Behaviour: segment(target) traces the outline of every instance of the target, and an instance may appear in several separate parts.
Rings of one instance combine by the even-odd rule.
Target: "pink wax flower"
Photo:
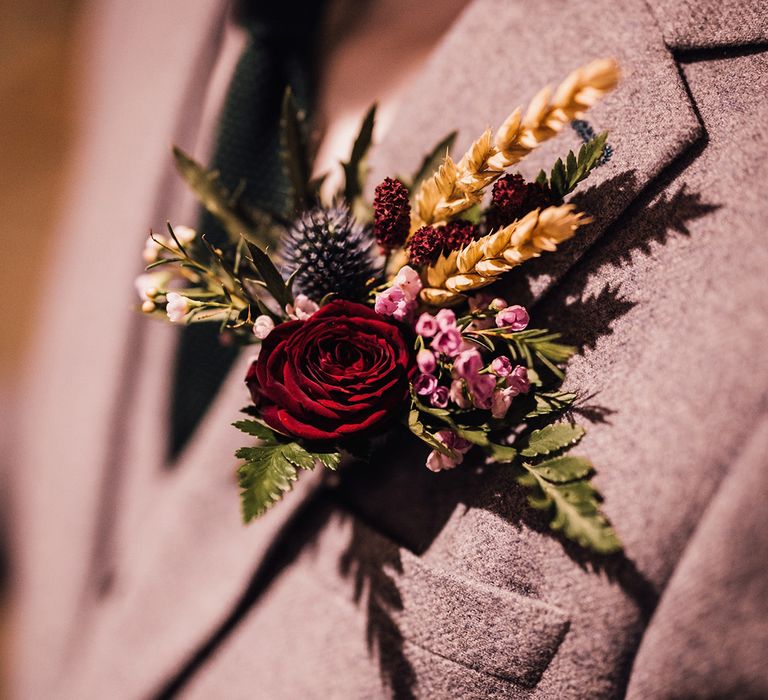
[[[416,302],[408,299],[406,294],[399,286],[393,286],[378,294],[375,303],[375,311],[381,315],[390,316],[400,321],[405,321],[416,308]]]
[[[468,408],[472,405],[465,392],[465,382],[461,379],[456,379],[452,381],[449,392],[449,399],[460,408]]]
[[[444,408],[448,406],[449,391],[448,387],[442,386],[437,386],[430,398],[430,403],[437,408]]]
[[[491,409],[492,416],[497,419],[504,418],[511,404],[514,395],[517,395],[509,388],[503,389],[496,389],[493,393]]]
[[[472,447],[471,443],[459,437],[453,431],[447,430],[440,430],[434,436],[449,449],[454,453],[453,456],[446,455],[434,449],[428,456],[426,462],[427,468],[434,472],[438,472],[447,469],[451,469],[462,463],[464,456]]]
[[[435,316],[436,321],[440,330],[443,331],[451,330],[456,328],[456,317],[454,312],[449,309],[441,309]]]
[[[481,355],[477,349],[472,348],[461,352],[454,360],[454,368],[458,377],[469,380],[478,374],[483,364]]]
[[[437,364],[435,356],[433,352],[427,349],[422,349],[417,354],[416,361],[420,371],[425,374],[434,374]]]
[[[423,396],[431,395],[437,387],[438,381],[434,375],[428,374],[420,374],[413,383],[414,389],[418,395]]]
[[[514,395],[522,393],[528,393],[530,386],[527,369],[525,366],[517,365],[506,379],[507,387],[515,392]]]
[[[519,305],[513,305],[503,309],[496,315],[496,323],[497,327],[508,327],[515,332],[524,330],[527,326],[529,322],[529,315],[525,308]]]
[[[423,286],[418,273],[407,265],[402,267],[393,280],[393,286],[398,287],[404,292],[408,301],[415,301],[417,298]]]
[[[439,331],[433,340],[431,347],[438,352],[451,356],[458,354],[463,349],[463,340],[460,331],[454,327]]]
[[[487,374],[483,375],[478,375],[468,382],[470,392],[474,405],[478,408],[487,410],[491,408],[493,392],[496,385],[496,378],[494,375]]]
[[[500,356],[491,361],[491,371],[499,377],[507,377],[512,373],[513,369],[512,364],[508,357],[504,356]]]
[[[422,337],[431,338],[439,331],[439,326],[435,317],[425,311],[420,316],[416,323],[415,328],[416,333]]]

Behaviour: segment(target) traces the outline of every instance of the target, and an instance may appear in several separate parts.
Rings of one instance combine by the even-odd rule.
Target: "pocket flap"
[[[569,619],[565,613],[552,605],[505,590],[472,582],[455,575],[427,567],[409,552],[401,549],[402,573],[397,585],[403,604],[397,615],[398,626],[404,638],[438,655],[473,669],[492,674],[527,687],[536,685],[556,652],[569,627]]]

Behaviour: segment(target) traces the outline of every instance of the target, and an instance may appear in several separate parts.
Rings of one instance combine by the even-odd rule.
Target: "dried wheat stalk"
[[[578,212],[572,203],[535,210],[509,225],[441,258],[426,270],[426,284],[421,293],[424,301],[430,304],[443,306],[459,301],[464,293],[481,288],[495,282],[498,276],[529,259],[540,256],[542,251],[554,251],[558,244],[572,237],[580,226],[589,223],[593,220],[582,212]]]
[[[531,102],[523,119],[520,107],[510,114],[494,136],[490,129],[474,142],[457,164],[448,156],[434,175],[424,181],[415,196],[411,232],[424,225],[439,225],[479,202],[484,189],[502,175],[505,169],[518,162],[542,142],[554,136],[571,120],[581,117],[598,99],[616,86],[619,75],[618,65],[614,59],[598,59],[574,71],[562,82],[553,95],[549,86],[541,90]]]

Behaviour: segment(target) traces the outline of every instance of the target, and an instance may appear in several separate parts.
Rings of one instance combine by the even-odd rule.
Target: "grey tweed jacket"
[[[617,56],[623,68],[623,83],[588,115],[594,130],[609,129],[613,158],[593,174],[579,202],[597,221],[509,289],[516,299],[584,348],[569,371],[569,382],[592,396],[583,451],[596,463],[607,512],[626,546],[626,556],[600,560],[585,557],[546,531],[502,469],[466,469],[435,475],[423,469],[423,453],[409,441],[395,441],[372,466],[327,480],[313,473],[261,521],[245,529],[239,521],[231,455],[239,440],[229,424],[245,401],[243,356],[190,444],[172,469],[163,468],[165,424],[175,329],[148,323],[130,310],[143,235],[166,218],[191,220],[193,208],[171,172],[168,143],[203,152],[212,119],[198,109],[214,86],[225,17],[219,4],[195,0],[111,2],[92,11],[86,30],[93,39],[76,176],[46,292],[57,312],[45,319],[29,363],[13,451],[13,514],[17,582],[16,691],[18,698],[439,698],[593,698],[768,697],[768,413],[768,239],[768,14],[760,0],[568,0],[474,0],[437,49],[375,154],[371,182],[414,166],[427,146],[458,127],[458,150],[549,83],[594,57]],[[522,170],[528,177],[579,142],[576,133],[565,133],[525,159]]]

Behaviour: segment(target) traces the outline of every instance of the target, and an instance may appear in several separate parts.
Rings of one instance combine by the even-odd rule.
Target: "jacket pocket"
[[[549,604],[505,590],[476,583],[452,573],[429,568],[408,551],[401,550],[402,572],[398,587],[402,600],[402,608],[395,617],[404,638],[433,653],[471,668],[529,687],[536,685],[555,654],[569,627],[569,619],[563,611]]]
[[[394,636],[421,649],[470,669],[529,688],[536,686],[557,651],[569,628],[569,617],[564,611],[552,605],[519,593],[475,581],[456,572],[439,569],[425,563],[420,557],[369,527],[356,517],[346,512],[336,524],[336,562],[336,584],[343,580],[351,584],[356,605],[367,611],[369,642],[380,634]]]

